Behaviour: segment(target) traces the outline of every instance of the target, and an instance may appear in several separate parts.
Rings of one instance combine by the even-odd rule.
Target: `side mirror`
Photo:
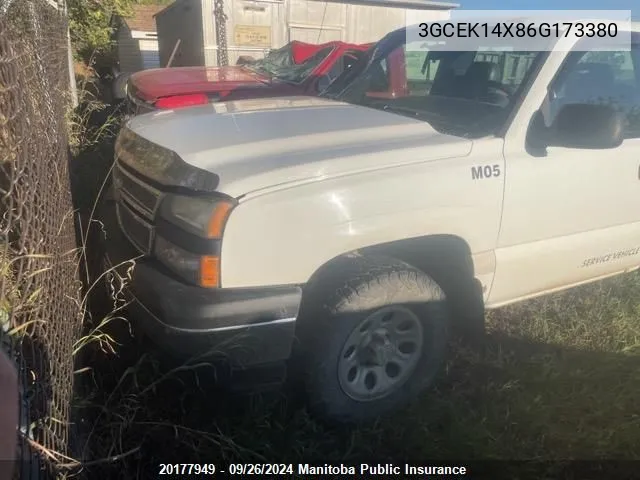
[[[615,148],[622,144],[624,137],[624,115],[608,105],[582,104],[567,104],[559,111],[547,137],[548,145],[587,149],[606,149]]]

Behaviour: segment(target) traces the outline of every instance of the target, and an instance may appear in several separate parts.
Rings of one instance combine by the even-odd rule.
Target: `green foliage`
[[[154,5],[161,5],[170,4],[174,0],[67,0],[71,39],[77,59],[88,63],[111,53],[112,47],[112,36],[117,25],[114,21],[116,16],[127,16],[132,14],[132,7],[137,4]]]
[[[112,21],[115,15],[127,16],[131,14],[132,0],[68,0],[67,4],[68,8],[70,33],[73,46],[77,57],[89,64],[90,58],[108,53],[111,49],[111,39],[115,25]]]

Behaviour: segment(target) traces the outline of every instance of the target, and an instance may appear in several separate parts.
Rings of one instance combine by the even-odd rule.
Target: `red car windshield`
[[[262,59],[257,60],[248,65],[253,69],[264,70],[268,72],[272,69],[275,68],[291,66],[295,65],[293,53],[293,47],[291,42],[283,47],[271,51]]]
[[[327,47],[322,49],[298,65],[293,60],[292,44],[286,46],[271,52],[263,59],[257,61],[245,67],[249,69],[268,74],[273,79],[288,83],[298,84],[301,83],[312,74],[315,69],[323,62],[332,51],[334,47]]]

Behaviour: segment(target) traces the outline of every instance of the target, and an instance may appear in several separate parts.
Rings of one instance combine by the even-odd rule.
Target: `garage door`
[[[311,43],[321,43],[338,40],[344,40],[345,36],[346,18],[346,5],[335,3],[310,1],[304,0],[290,0],[288,9],[289,41],[296,40]]]

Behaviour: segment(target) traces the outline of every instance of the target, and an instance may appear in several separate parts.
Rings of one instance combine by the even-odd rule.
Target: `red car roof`
[[[321,44],[314,44],[297,41],[292,41],[291,44],[295,63],[301,63],[308,58],[319,51],[327,47],[346,49],[366,50],[369,45],[352,44],[339,41],[333,41]]]
[[[129,80],[129,85],[132,92],[141,99],[148,102],[154,102],[159,98],[176,95],[201,93],[214,94],[220,91],[226,91],[247,88],[269,88],[271,84],[269,77],[240,66],[210,67],[198,66],[200,67],[175,67],[144,70],[132,74]],[[371,45],[353,44],[337,41],[328,42],[321,44],[313,44],[297,41],[292,41],[293,61],[300,64],[319,51],[327,47],[332,47],[342,50],[352,50],[365,51]]]

